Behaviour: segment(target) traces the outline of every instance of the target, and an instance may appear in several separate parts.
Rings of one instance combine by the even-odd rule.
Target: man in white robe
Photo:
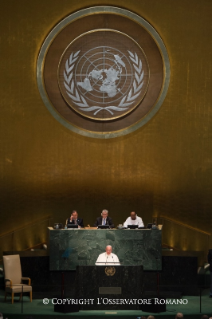
[[[135,212],[131,212],[130,214],[130,218],[129,216],[124,223],[124,227],[127,227],[129,225],[138,225],[138,227],[144,227],[144,222],[143,224],[142,218],[138,217]]]
[[[113,254],[112,251],[112,246],[108,245],[107,247],[106,245],[106,252],[103,253],[99,255],[96,261],[95,265],[110,265],[115,266],[120,265],[119,259],[118,259],[117,255]]]

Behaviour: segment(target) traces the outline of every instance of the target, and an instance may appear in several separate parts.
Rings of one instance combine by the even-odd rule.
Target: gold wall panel
[[[127,1],[96,1],[40,0],[32,1],[22,0],[16,1],[8,0],[1,3],[0,35],[1,47],[0,97],[1,105],[0,128],[1,132],[0,163],[0,184],[1,188],[0,203],[1,208],[0,223],[0,234],[7,232],[49,215],[53,217],[52,222],[65,221],[72,209],[77,209],[86,224],[92,224],[103,208],[107,208],[116,225],[125,220],[131,210],[135,210],[145,223],[151,221],[153,216],[166,216],[211,233],[212,225],[212,108],[211,104],[212,98],[212,34],[211,23],[212,1],[186,0],[179,0],[173,4],[171,0]],[[111,140],[99,140],[80,136],[66,129],[53,118],[43,103],[39,94],[36,81],[36,62],[42,43],[52,28],[62,19],[76,10],[91,6],[105,4],[124,8],[138,14],[151,23],[161,36],[166,46],[170,58],[171,78],[166,98],[159,111],[152,120],[140,129],[128,135]],[[34,238],[36,230],[26,236]]]
[[[43,243],[47,243],[48,239],[48,235],[47,228],[49,224],[50,220],[46,219],[43,219],[38,222],[32,223],[25,227],[17,228],[12,232],[4,233],[0,235],[0,260],[1,262],[2,253],[5,251],[17,251],[26,250],[31,247],[31,248],[35,246],[40,244],[42,246]]]
[[[200,230],[189,225],[185,225],[180,222],[176,222],[175,220],[161,216],[159,219],[159,223],[163,224],[162,239],[163,244],[182,252],[188,251],[192,252],[193,251],[204,252],[203,256],[206,261],[207,259],[207,254],[210,247],[210,233]]]

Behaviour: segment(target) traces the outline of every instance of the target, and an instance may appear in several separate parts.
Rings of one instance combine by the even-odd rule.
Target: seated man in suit
[[[98,217],[95,223],[94,222],[94,226],[98,227],[100,225],[109,225],[110,228],[114,228],[114,225],[111,218],[109,217],[108,216],[108,210],[104,209],[101,214],[101,217]]]
[[[107,245],[106,247],[106,251],[98,256],[98,257],[96,261],[95,265],[114,265],[112,266],[120,265],[119,259],[118,259],[117,255],[113,254],[112,251],[112,247],[111,245]]]
[[[76,224],[81,227],[84,228],[83,220],[82,218],[78,218],[78,214],[76,210],[73,210],[70,218],[67,219],[67,225],[70,224]]]

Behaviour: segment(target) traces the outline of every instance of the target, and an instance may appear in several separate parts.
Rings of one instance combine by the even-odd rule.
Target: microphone
[[[105,266],[107,264],[108,254],[106,259]]]
[[[108,225],[110,229],[111,227],[110,228],[109,222],[107,217],[106,220],[106,225]]]
[[[115,262],[114,260],[113,255],[112,255],[112,259],[113,259],[113,264],[120,264],[118,261]],[[112,253],[111,253],[112,254]]]

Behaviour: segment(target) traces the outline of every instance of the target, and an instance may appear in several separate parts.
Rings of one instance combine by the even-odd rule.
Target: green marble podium
[[[49,244],[50,266],[50,270],[66,271],[67,270],[76,270],[76,266],[91,266],[95,265],[96,260],[100,253],[104,253],[106,245],[110,245],[113,247],[113,251],[118,257],[122,266],[137,266],[142,265],[144,270],[152,270],[156,271],[162,269],[162,257],[161,244],[162,234],[161,230],[156,229],[152,230],[144,229],[140,230],[136,230],[125,229],[121,230],[111,229],[79,229],[55,230],[49,227]]]

